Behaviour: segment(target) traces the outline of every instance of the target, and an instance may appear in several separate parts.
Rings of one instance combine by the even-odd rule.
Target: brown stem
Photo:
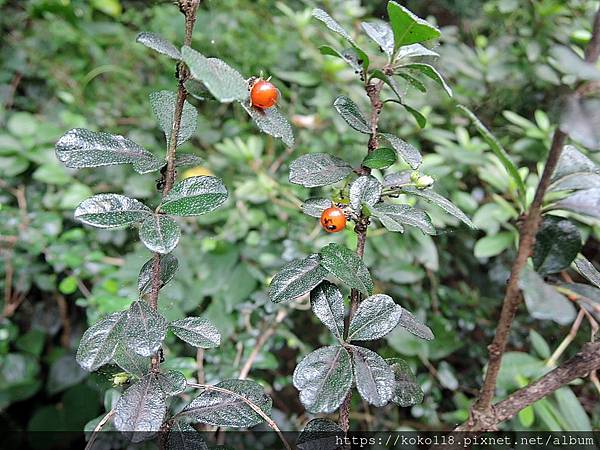
[[[546,164],[535,193],[534,199],[520,228],[520,236],[517,256],[512,267],[495,335],[492,344],[488,347],[489,353],[488,366],[478,400],[473,406],[467,426],[473,427],[463,429],[484,429],[484,419],[490,415],[491,406],[495,393],[496,383],[503,355],[506,350],[507,343],[512,323],[521,300],[519,285],[520,275],[532,253],[541,218],[541,206],[567,137],[564,132],[557,128],[554,135]],[[593,36],[586,51],[586,60],[595,64],[600,54],[600,8],[595,17]]]

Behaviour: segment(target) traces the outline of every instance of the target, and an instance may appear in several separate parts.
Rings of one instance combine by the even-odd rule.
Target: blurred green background
[[[115,368],[88,375],[78,368],[73,356],[84,329],[101,315],[124,309],[136,298],[137,274],[149,255],[135,237],[135,230],[104,231],[81,226],[72,219],[73,208],[93,193],[116,192],[142,199],[156,198],[155,175],[136,175],[127,166],[75,171],[63,168],[55,158],[53,144],[68,128],[83,127],[126,135],[158,155],[165,151],[162,135],[153,118],[147,96],[151,91],[176,88],[173,63],[134,42],[139,31],[154,31],[179,44],[183,37],[182,16],[170,1],[96,0],[0,0],[0,297],[0,420],[4,428],[30,430],[77,430],[112,407],[122,388],[111,387]],[[319,54],[318,45],[337,43],[311,16],[311,8],[320,5],[358,35],[360,18],[384,17],[386,0],[278,1],[274,0],[205,0],[199,13],[193,46],[204,54],[221,57],[247,77],[262,73],[272,77],[282,93],[281,111],[293,121],[298,147],[287,151],[280,142],[258,132],[242,109],[213,102],[199,103],[200,122],[194,137],[180,149],[206,158],[206,165],[195,170],[223,177],[232,194],[225,207],[212,214],[183,221],[183,238],[176,252],[181,267],[174,280],[161,292],[160,309],[169,320],[203,313],[221,328],[223,346],[205,353],[207,383],[237,376],[261,332],[275,322],[276,308],[265,296],[269,280],[285,262],[305,255],[333,240],[355,246],[351,230],[334,236],[324,234],[315,220],[302,214],[297,206],[312,193],[287,181],[287,166],[296,157],[307,152],[328,152],[359,164],[365,151],[365,138],[348,130],[331,106],[338,94],[348,95],[367,104],[352,71],[339,61]],[[470,402],[477,391],[516,243],[518,211],[510,194],[505,170],[443,92],[433,87],[426,96],[404,87],[411,103],[429,118],[423,131],[403,109],[390,106],[381,120],[387,129],[419,146],[424,155],[423,171],[435,177],[437,189],[466,211],[480,228],[472,232],[435,208],[428,210],[441,233],[433,238],[411,229],[404,234],[370,232],[365,259],[375,278],[377,291],[389,294],[428,323],[437,339],[425,344],[398,330],[377,345],[385,357],[401,355],[410,362],[424,391],[424,402],[411,408],[369,408],[354,399],[353,429],[447,429],[466,419]],[[598,2],[589,0],[416,0],[400,2],[443,28],[438,69],[448,78],[458,102],[474,110],[501,140],[525,175],[531,196],[556,120],[557,95],[571,79],[549,55],[554,44],[584,46],[589,38],[591,19]],[[299,430],[308,419],[290,382],[297,359],[328,340],[328,333],[306,310],[292,309],[257,358],[249,376],[264,385],[274,401],[274,417],[282,429]],[[515,324],[499,381],[499,395],[513,391],[546,370],[544,362],[569,330],[551,321],[534,320],[523,307]],[[597,429],[600,425],[600,404],[592,383],[567,387],[502,426],[508,430]],[[196,372],[196,350],[170,336],[165,349],[166,365],[193,377]],[[578,223],[586,242],[584,253],[591,261],[600,261],[597,223],[589,218]],[[586,330],[566,352],[571,355],[588,335]],[[363,35],[358,40],[371,47]]]

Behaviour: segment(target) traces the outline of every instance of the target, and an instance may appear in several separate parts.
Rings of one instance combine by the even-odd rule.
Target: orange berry
[[[330,233],[335,233],[344,230],[347,221],[343,210],[339,208],[334,206],[326,209],[323,212],[320,219],[320,223],[325,230]]]
[[[250,96],[252,106],[262,109],[267,109],[272,107],[276,104],[279,97],[279,91],[273,84],[268,81],[260,79],[252,85]]]

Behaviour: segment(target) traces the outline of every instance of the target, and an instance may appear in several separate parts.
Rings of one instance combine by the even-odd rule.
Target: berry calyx
[[[279,97],[279,91],[272,83],[266,80],[259,79],[251,85],[250,99],[252,106],[262,109],[267,109],[275,106]]]
[[[334,206],[329,208],[325,209],[321,215],[320,222],[324,230],[330,233],[335,233],[344,230],[347,220],[345,215],[342,209]]]

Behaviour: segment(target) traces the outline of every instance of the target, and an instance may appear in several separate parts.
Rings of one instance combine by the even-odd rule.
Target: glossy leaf
[[[405,309],[403,309],[398,325],[406,330],[412,334],[422,339],[427,340],[434,340],[434,335],[430,328],[417,320],[414,315]]]
[[[423,233],[432,235],[436,233],[429,216],[422,210],[406,205],[391,204],[385,203],[380,203],[373,206],[371,210],[374,216],[380,220],[384,227],[391,231],[400,232],[404,232],[404,225],[409,225],[419,228]]]
[[[419,111],[411,106],[404,103],[402,103],[402,105],[406,110],[407,112],[411,114],[419,126],[420,128],[424,128],[427,124],[427,120],[425,116]]]
[[[395,382],[394,373],[391,367],[376,353],[363,347],[351,346],[350,349],[354,366],[354,375],[357,389],[362,398],[371,404],[377,407],[385,406],[390,400],[394,393]]]
[[[230,392],[219,392],[207,390],[202,393],[183,410],[181,414],[200,422],[215,426],[230,427],[250,427],[262,422],[262,417],[253,410],[242,398],[249,400],[257,406],[267,415],[271,415],[272,399],[266,394],[261,386],[255,382],[248,380],[231,380],[221,381],[215,386]]]
[[[90,168],[111,165],[131,163],[135,171],[142,174],[158,170],[164,165],[164,161],[158,158],[134,142],[122,136],[99,132],[95,132],[81,128],[75,128],[64,134],[55,145],[56,157],[68,168]]]
[[[362,204],[365,204],[369,206],[373,206],[380,200],[382,189],[381,183],[375,178],[369,175],[370,176],[361,176],[354,181],[350,186],[349,197],[352,208],[357,211],[360,210]]]
[[[188,216],[201,215],[209,212],[219,207],[228,198],[228,192],[221,179],[210,176],[195,176],[183,180],[176,184],[163,200],[160,206],[160,210],[165,213],[180,216]]]
[[[600,123],[600,101],[596,98],[585,98],[570,96],[566,101],[561,119],[560,130],[569,135],[574,141],[579,143],[592,151],[596,151],[600,150],[600,132],[598,128],[598,123]]]
[[[178,259],[172,254],[165,255],[162,255],[160,259],[160,289],[170,281],[171,281],[177,271],[179,264]],[[141,268],[138,278],[138,289],[141,295],[150,293],[152,286],[152,270],[154,258],[150,258]]]
[[[400,5],[394,1],[390,1],[387,6],[388,13],[394,36],[395,48],[396,50],[403,46],[419,43],[440,37],[440,31],[435,27],[431,25],[426,21],[418,17],[406,8]]]
[[[221,102],[246,101],[249,95],[248,85],[239,72],[232,68],[220,59],[212,58],[207,58],[198,52],[189,47],[185,46],[182,49],[183,60],[189,68],[192,77],[203,83],[214,97]]]
[[[352,171],[352,167],[346,162],[334,156],[324,153],[313,153],[301,156],[292,162],[290,166],[289,179],[290,183],[299,184],[308,187],[318,187],[333,184],[347,177]]]
[[[145,219],[142,223],[139,232],[140,239],[150,251],[162,254],[167,254],[174,250],[178,243],[181,235],[181,231],[179,225],[169,216],[162,214],[152,214]]]
[[[379,339],[387,334],[398,325],[400,318],[403,313],[403,309],[393,301],[391,297],[381,294],[377,294],[364,299],[359,305],[350,322],[348,332],[348,341],[358,340],[362,341]]]
[[[184,341],[196,347],[205,349],[218,347],[221,341],[221,337],[218,330],[208,319],[201,317],[189,317],[169,323],[169,328],[174,334]]]
[[[74,218],[86,224],[99,228],[112,228],[125,226],[142,221],[151,215],[150,209],[139,201],[119,194],[98,194],[82,202],[75,211]]]
[[[139,355],[133,351],[123,342],[118,342],[112,361],[125,371],[140,378],[144,377],[149,372],[151,364],[150,357],[146,357]]]
[[[597,287],[600,288],[600,273],[588,259],[581,255],[575,260],[575,265],[578,271],[589,281]]]
[[[417,382],[416,378],[407,362],[399,358],[392,358],[390,359],[386,359],[386,363],[390,365],[394,373],[395,384],[394,391],[391,401],[403,407],[408,407],[422,402],[424,395],[419,384]]]
[[[292,128],[289,122],[279,111],[276,107],[269,108],[264,110],[251,106],[249,102],[245,100],[242,105],[246,111],[252,118],[261,131],[276,138],[280,138],[288,147],[292,147],[295,141]]]
[[[339,340],[343,339],[344,327],[344,303],[342,294],[336,286],[327,281],[324,281],[311,291],[310,298],[312,311],[332,333]]]
[[[125,324],[127,319],[127,314],[123,312],[118,312],[109,315],[101,319],[86,330],[80,342],[76,357],[77,361],[81,367],[88,371],[93,371],[110,362],[113,357],[118,343],[121,341]]]
[[[175,370],[168,370],[168,371],[157,374],[157,378],[161,389],[166,396],[173,396],[178,394],[182,392],[186,389],[187,385],[186,379],[184,375],[180,372]]]
[[[420,44],[412,44],[410,45],[402,46],[397,53],[396,60],[406,60],[410,58],[430,57],[439,58],[439,54],[435,52]]]
[[[402,69],[410,69],[419,72],[433,80],[443,88],[450,98],[453,96],[452,90],[438,71],[432,66],[428,64],[420,63],[413,63],[402,66]]]
[[[543,275],[559,272],[569,267],[578,254],[582,247],[582,243],[581,236],[577,228],[573,223],[566,219],[552,216],[546,216],[536,236],[533,258],[534,267],[537,272]]]
[[[350,98],[343,96],[338,96],[334,102],[334,107],[340,115],[348,124],[351,127],[357,131],[367,134],[371,134],[371,128],[366,119],[358,107]]]
[[[397,157],[395,151],[391,149],[387,148],[378,148],[372,152],[367,155],[362,162],[362,166],[367,167],[373,169],[384,169],[392,165],[397,161]]]
[[[338,346],[330,346],[316,350],[305,357],[296,368],[293,375],[293,384],[300,392],[300,400],[308,411],[314,413],[332,413],[339,407],[346,396],[352,385],[353,379],[352,367],[350,356],[344,347]]]
[[[320,218],[324,210],[332,206],[332,201],[328,199],[318,198],[313,198],[307,200],[303,203],[301,207],[304,214],[314,217]]]
[[[177,100],[177,93],[164,90],[151,93],[149,97],[151,106],[154,114],[159,124],[165,135],[168,147],[169,147],[174,124],[174,119]],[[198,114],[196,108],[186,101],[184,101],[183,109],[181,114],[180,127],[177,139],[177,145],[178,147],[192,137],[196,129],[198,118]]]
[[[127,323],[124,330],[124,337],[127,347],[136,353],[142,356],[150,356],[159,349],[165,337],[167,329],[167,323],[164,317],[156,311],[150,308],[147,302],[143,301],[137,301],[131,304],[127,317]]]
[[[161,429],[166,413],[166,407],[165,398],[160,386],[159,382],[155,374],[151,373],[146,376],[128,388],[123,394],[119,400],[115,408],[115,412],[113,421],[116,428],[122,432],[131,432],[130,438],[133,443],[140,442],[148,438]]]
[[[322,267],[338,278],[349,287],[356,289],[366,295],[371,294],[373,287],[373,283],[368,270],[361,258],[357,254],[346,247],[335,243],[331,243],[322,249],[320,253]]]
[[[322,418],[315,418],[308,422],[298,437],[296,444],[300,450],[336,450],[342,447],[337,443],[346,435],[338,424],[328,419]]]
[[[394,34],[390,26],[386,23],[382,21],[374,21],[372,22],[362,22],[361,26],[365,32],[372,40],[376,42],[379,46],[390,58],[394,52]]]
[[[569,196],[559,201],[555,204],[555,208],[566,210],[596,218],[600,218],[600,188],[590,188],[592,189],[581,190],[577,191]]]
[[[412,186],[408,186],[401,189],[405,192],[411,195],[418,196],[439,207],[451,215],[460,220],[468,226],[473,229],[477,228],[470,218],[451,202],[447,199],[431,189],[418,189]]]
[[[170,428],[167,437],[167,446],[166,450],[210,450],[199,432],[194,429],[191,425],[183,421],[175,421]]]
[[[553,191],[576,190],[600,187],[600,169],[595,163],[582,153],[575,147],[567,144],[563,149],[556,168],[551,179],[551,183],[548,190]]]
[[[382,133],[378,135],[388,142],[397,153],[399,157],[403,159],[412,169],[417,169],[421,165],[422,159],[420,152],[416,148],[410,144],[402,140],[396,136],[392,134],[386,133]]]
[[[142,32],[137,35],[136,41],[157,52],[176,60],[181,60],[181,53],[175,46],[160,35],[156,33],[150,32]]]
[[[314,254],[304,259],[294,260],[288,263],[273,277],[269,290],[269,298],[275,303],[290,301],[309,292],[317,286],[326,277],[327,273],[325,269],[321,266],[321,260],[318,254]]]

